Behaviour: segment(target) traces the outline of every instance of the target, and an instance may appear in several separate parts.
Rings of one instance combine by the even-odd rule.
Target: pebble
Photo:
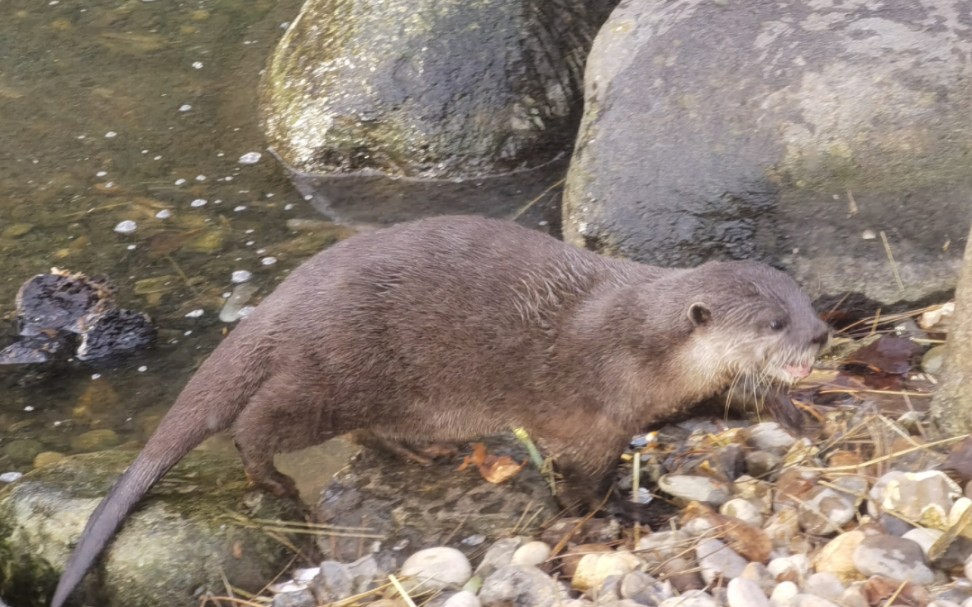
[[[770,602],[759,585],[752,581],[742,578],[737,578],[729,581],[727,588],[727,602],[729,607],[770,607]]]
[[[892,471],[879,478],[872,490],[870,496],[878,509],[894,512],[907,520],[915,522],[925,527],[947,529],[948,513],[956,499],[962,495],[962,489],[941,471],[932,470],[915,473]]]
[[[800,592],[797,586],[794,582],[786,580],[779,583],[773,590],[770,596],[770,602],[773,607],[785,607],[791,604],[794,597]]]
[[[718,601],[706,592],[699,590],[690,590],[678,596],[667,599],[659,603],[658,607],[720,607]]]
[[[114,231],[121,234],[130,234],[135,232],[137,228],[136,222],[132,220],[123,220],[114,227]]]
[[[403,564],[401,568],[401,575],[413,578],[417,582],[421,582],[422,587],[426,589],[443,589],[450,586],[461,586],[467,582],[472,575],[471,565],[463,553],[453,548],[445,547],[436,547],[421,550],[411,555]]]
[[[243,310],[250,299],[258,290],[259,288],[249,283],[244,283],[236,286],[231,294],[227,299],[219,313],[219,320],[223,322],[234,322],[244,316]]]
[[[724,515],[734,517],[756,527],[761,527],[763,523],[763,517],[758,507],[750,501],[740,498],[734,498],[726,502],[719,508],[719,512]]]
[[[7,471],[9,472],[0,473],[0,482],[5,483],[11,483],[16,481],[20,479],[23,475],[23,473],[15,471]]]
[[[460,591],[449,597],[442,605],[442,607],[481,607],[481,603],[478,597],[474,593],[467,591]]]
[[[807,578],[804,584],[804,590],[809,593],[838,603],[845,590],[843,583],[833,573],[825,572],[819,572],[811,575]]]
[[[843,526],[853,520],[858,511],[854,504],[842,494],[828,487],[818,486],[813,489],[798,507],[798,520],[802,529],[811,535],[827,535],[839,532]]]
[[[483,607],[496,607],[512,605],[520,605],[534,607],[560,607],[565,604],[566,597],[560,586],[541,570],[530,566],[511,565],[498,569],[485,580],[478,595]]]
[[[117,433],[110,429],[105,428],[88,431],[72,438],[70,442],[71,448],[74,452],[90,452],[102,450],[118,445],[121,440]]]
[[[913,541],[921,547],[923,553],[927,560],[929,551],[932,546],[945,532],[936,529],[920,528],[916,528],[908,531],[902,535],[902,538]]]
[[[790,556],[774,558],[767,565],[767,569],[770,574],[779,581],[788,580],[796,582],[801,582],[807,577],[810,567],[809,559],[804,554],[795,554]]]
[[[353,590],[353,580],[352,575],[347,565],[334,561],[325,561],[320,564],[319,574],[314,578],[314,593],[318,600],[324,603],[328,603],[338,601],[351,595]]]
[[[827,599],[810,594],[798,594],[791,599],[790,604],[791,607],[842,607]]]
[[[550,556],[551,549],[546,543],[539,541],[533,541],[525,544],[516,549],[512,556],[511,563],[515,565],[530,565],[537,566],[543,563]]]
[[[640,571],[632,571],[622,578],[619,588],[619,593],[622,598],[633,600],[642,605],[654,605],[674,595],[670,582],[661,582],[647,573]]]
[[[709,538],[700,540],[695,550],[703,580],[708,584],[713,584],[720,579],[727,580],[739,577],[747,564],[746,560],[721,541],[716,539]]]
[[[200,199],[195,199],[190,202],[190,206],[193,208],[199,208],[206,205],[209,202],[205,199]]]
[[[33,230],[34,226],[33,224],[25,223],[14,223],[5,228],[0,232],[0,236],[13,239],[18,238],[27,234]]]
[[[659,488],[674,497],[687,501],[697,501],[715,506],[719,506],[729,500],[731,496],[729,487],[725,484],[708,477],[691,475],[671,474],[665,474],[658,479]]]
[[[757,450],[770,452],[779,455],[783,455],[790,449],[797,439],[775,422],[763,422],[746,428],[743,432],[745,442]]]
[[[498,569],[505,567],[511,564],[513,556],[522,542],[521,538],[503,538],[496,541],[488,548],[481,561],[475,570],[475,574],[480,577],[485,579]]]
[[[238,163],[246,165],[251,165],[257,163],[261,159],[262,155],[260,152],[248,152],[239,157]]]
[[[249,281],[252,277],[252,273],[246,270],[237,270],[232,272],[231,277],[231,282],[234,284],[238,284],[243,283]]]
[[[825,545],[814,558],[814,567],[817,572],[830,572],[843,582],[847,583],[861,577],[855,565],[853,555],[866,536],[864,532],[859,530],[854,530],[839,535]]]
[[[639,567],[643,563],[638,557],[628,551],[589,553],[584,555],[578,563],[571,581],[571,587],[583,591],[600,588],[607,578],[614,576],[621,578]]]
[[[915,584],[930,584],[934,579],[934,574],[925,563],[921,547],[914,541],[883,534],[865,537],[853,554],[853,562],[858,571],[865,576],[879,575],[899,581],[908,581]]]
[[[171,217],[172,213],[169,209],[162,209],[155,214],[155,217],[159,219],[167,219]]]

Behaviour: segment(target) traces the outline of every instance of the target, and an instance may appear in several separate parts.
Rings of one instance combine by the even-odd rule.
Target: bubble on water
[[[99,177],[103,177],[107,175],[107,171],[102,170],[97,172],[96,171],[96,176]]]
[[[155,216],[156,218],[161,219],[166,219],[172,216],[171,210],[165,209],[158,211]]]
[[[35,410],[35,407],[31,405],[27,405],[22,409],[26,412],[31,412]]]
[[[148,367],[144,365],[141,366],[136,370],[141,373],[143,373],[147,371],[148,369]]]
[[[201,317],[204,313],[204,309],[195,309],[185,314],[186,319],[187,318],[197,318]]]
[[[269,256],[261,259],[261,264],[268,266],[277,263],[277,259],[275,257]]]
[[[187,184],[187,180],[183,178],[178,178],[174,183],[175,185],[180,186]]]
[[[284,210],[287,211],[294,210],[292,209],[296,206],[292,203],[288,203],[283,206]]]
[[[113,131],[109,131],[104,134],[105,138],[113,138],[117,137],[117,132]]]
[[[178,111],[181,112],[187,112],[191,110],[192,109],[192,105],[188,104],[184,104],[179,107]]]
[[[238,270],[231,273],[231,282],[235,284],[243,283],[249,281],[252,277],[252,273],[246,270]]]
[[[137,245],[135,244],[130,244],[127,246],[127,250],[132,250],[136,249]]]
[[[131,220],[125,220],[120,222],[115,226],[114,231],[121,234],[130,234],[136,231],[137,225],[135,221]]]
[[[91,379],[94,380],[100,379],[102,377],[100,373],[94,373],[96,374],[92,374]]]
[[[258,163],[262,156],[261,152],[249,152],[242,155],[239,159],[239,163],[248,165]]]
[[[190,206],[194,208],[198,208],[206,205],[208,200],[199,198],[200,199],[195,199],[190,202]]]
[[[198,182],[202,182],[206,180],[208,178],[204,175],[198,175],[194,178]]]
[[[233,208],[234,211],[237,212],[245,211],[248,208],[244,205],[239,205]]]
[[[256,242],[251,240],[245,242],[245,246],[253,246],[255,243]]]

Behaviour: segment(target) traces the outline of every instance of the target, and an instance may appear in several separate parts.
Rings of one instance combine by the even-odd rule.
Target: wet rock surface
[[[265,129],[272,146],[286,164],[304,174],[380,173],[393,176],[444,179],[476,178],[539,166],[565,151],[573,140],[580,109],[582,68],[593,37],[615,2],[572,0],[450,4],[432,1],[389,1],[363,11],[355,2],[310,0],[290,26],[270,62],[261,88]]]
[[[416,549],[436,546],[446,538],[497,537],[509,532],[521,519],[535,530],[540,522],[551,518],[560,510],[546,485],[533,467],[528,467],[509,481],[498,485],[488,483],[475,471],[457,472],[455,462],[438,462],[424,466],[378,450],[365,448],[325,488],[316,510],[318,523],[367,530],[367,535],[380,543],[380,552],[384,557],[398,562]],[[357,537],[326,537],[319,540],[319,548],[333,560],[352,560],[369,551],[370,544]],[[487,441],[491,452],[498,455],[509,454],[519,462],[526,458],[525,451],[508,439]],[[482,549],[474,542],[464,544],[460,541],[456,547],[469,555]]]
[[[302,513],[297,503],[248,489],[239,462],[195,452],[182,461],[152,490],[142,504],[129,518],[79,592],[88,603],[109,607],[139,605],[197,605],[199,592],[222,593],[226,582],[256,592],[290,561],[290,551],[251,521],[255,519],[274,520],[300,520]],[[0,576],[0,596],[17,606],[45,604],[61,570],[88,517],[110,486],[136,454],[122,449],[68,457],[29,473],[0,490]]]
[[[571,243],[664,265],[689,266],[711,258],[760,258],[781,263],[816,295],[857,291],[879,301],[915,300],[953,287],[965,239],[965,226],[950,219],[965,214],[970,178],[964,167],[964,141],[969,139],[970,98],[964,91],[972,65],[951,58],[969,53],[965,0],[952,7],[930,0],[901,5],[789,1],[746,6],[698,0],[672,2],[622,4],[600,31],[588,59],[584,115],[565,191],[564,235]],[[891,239],[904,285],[902,292],[889,276],[879,226],[898,225]],[[940,252],[945,241],[960,245]]]

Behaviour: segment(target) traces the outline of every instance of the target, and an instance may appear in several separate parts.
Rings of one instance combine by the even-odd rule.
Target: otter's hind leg
[[[258,392],[252,397],[236,420],[233,429],[233,438],[242,460],[247,477],[253,484],[275,495],[298,496],[298,491],[293,480],[276,469],[273,458],[276,453],[293,451],[321,443],[336,435],[330,427],[329,420],[321,418],[328,414],[320,409],[320,394],[310,394],[291,378],[280,378],[274,377],[263,384]]]

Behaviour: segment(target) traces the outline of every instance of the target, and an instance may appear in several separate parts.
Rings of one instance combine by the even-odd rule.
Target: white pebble
[[[144,365],[138,367],[137,371],[140,372],[146,372],[148,369],[148,367]]]
[[[178,186],[185,185],[187,182],[187,180],[183,178],[179,178],[173,183]]]
[[[197,318],[201,317],[204,313],[204,309],[195,309],[185,314],[185,317],[190,318]]]
[[[166,219],[172,216],[171,210],[165,209],[158,211],[155,216],[156,218],[161,219]]]
[[[114,231],[121,234],[130,234],[136,231],[137,225],[135,221],[129,220],[125,220],[120,222],[115,226]]]
[[[727,588],[727,602],[730,607],[770,607],[770,602],[760,587],[756,582],[742,578],[735,578],[729,581]]]
[[[249,152],[242,155],[239,159],[239,163],[248,165],[258,163],[262,156],[261,152]]]
[[[103,177],[107,175],[107,171],[101,170],[102,171],[98,171],[96,174],[97,177]]]
[[[471,566],[464,554],[454,548],[444,547],[436,547],[418,551],[410,556],[401,566],[401,575],[411,577],[426,589],[440,589],[450,586],[461,586],[469,580],[472,574]]]
[[[512,557],[511,564],[516,565],[522,565],[537,566],[543,563],[549,557],[551,550],[547,544],[541,541],[531,541],[517,548]]]
[[[27,405],[22,409],[26,412],[31,412],[35,410],[35,407],[31,405]]]
[[[244,205],[239,205],[233,208],[233,210],[236,212],[240,212],[245,210],[248,208]]]
[[[252,277],[252,273],[246,270],[238,270],[231,273],[231,282],[235,284],[243,283],[249,281]]]
[[[269,266],[274,264],[277,263],[277,259],[275,257],[269,256],[261,259],[261,264],[265,266]]]
[[[19,479],[23,476],[23,473],[14,471],[11,471],[0,474],[0,482],[5,483],[11,483]]]
[[[190,202],[190,206],[194,208],[198,208],[206,205],[208,201],[205,199],[200,199],[195,199]]]
[[[207,179],[205,175],[200,175],[202,174],[195,176],[195,180],[198,182],[202,182],[206,180]]]
[[[117,135],[117,133],[113,131],[108,131],[110,132],[105,133],[105,138],[115,138]]]
[[[204,66],[203,62],[199,61],[196,61],[192,63],[192,67],[195,69],[202,69]]]

